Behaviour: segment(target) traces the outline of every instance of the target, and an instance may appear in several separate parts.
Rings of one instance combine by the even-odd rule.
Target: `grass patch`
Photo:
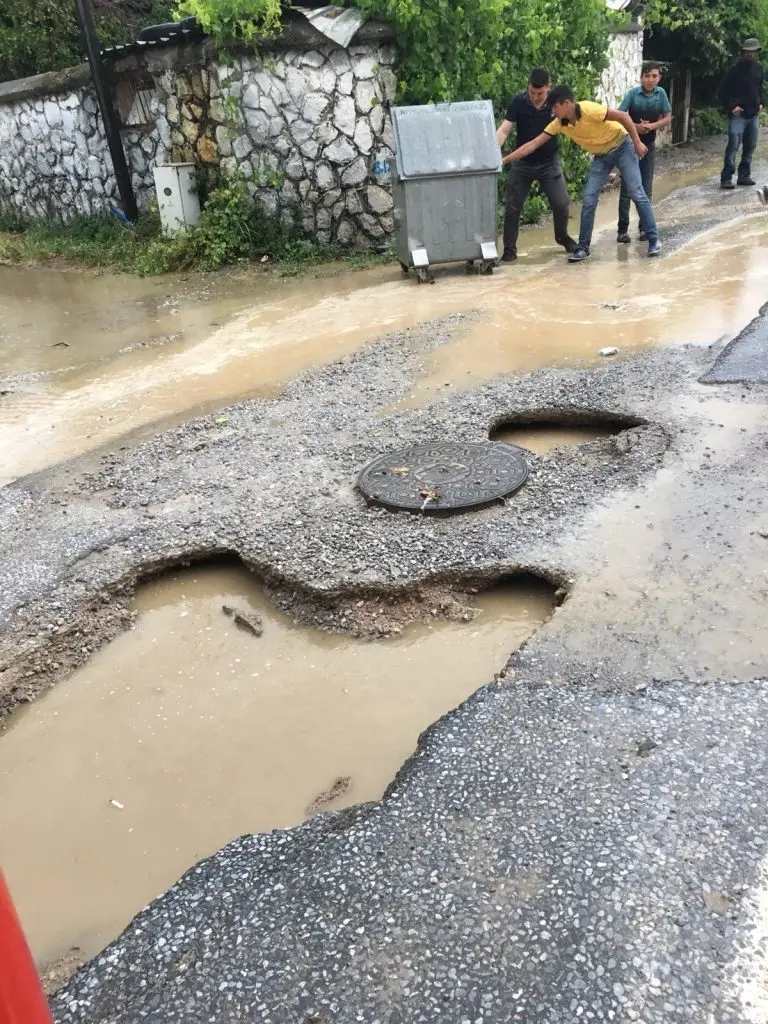
[[[282,274],[293,276],[324,264],[337,263],[345,267],[363,267],[393,260],[392,253],[351,253],[329,245],[319,245],[302,236],[296,225],[300,219],[298,210],[290,211],[286,217],[270,216],[251,199],[245,180],[231,179],[219,184],[208,196],[198,228],[171,236],[163,236],[157,212],[145,213],[134,227],[127,227],[112,215],[77,217],[65,224],[49,221],[26,223],[12,215],[0,215],[0,262],[18,264],[63,260],[82,266],[143,275],[152,275],[189,270],[208,271],[225,266],[262,261],[277,262]]]

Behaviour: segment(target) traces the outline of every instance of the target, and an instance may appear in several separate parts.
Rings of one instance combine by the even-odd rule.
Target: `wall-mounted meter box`
[[[160,218],[163,230],[167,234],[174,234],[186,229],[195,227],[199,224],[201,211],[195,178],[195,165],[191,163],[172,163],[154,167],[154,177]]]

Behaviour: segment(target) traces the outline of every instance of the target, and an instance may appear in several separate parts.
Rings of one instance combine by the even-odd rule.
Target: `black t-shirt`
[[[522,145],[536,138],[551,122],[553,118],[551,107],[546,103],[541,109],[536,109],[531,102],[528,93],[524,91],[514,96],[509,105],[505,119],[516,124],[516,146]],[[558,152],[558,138],[553,136],[551,140],[547,142],[532,154],[524,158],[522,162],[535,164],[544,162],[555,158]]]

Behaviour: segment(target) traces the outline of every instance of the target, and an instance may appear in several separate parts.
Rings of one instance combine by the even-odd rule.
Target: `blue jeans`
[[[745,181],[751,177],[751,159],[757,144],[759,132],[759,116],[747,117],[730,115],[728,119],[728,138],[723,169],[721,175],[721,182],[730,182],[736,170],[735,162],[737,152],[741,146],[742,152],[741,159],[738,170],[738,180]]]
[[[617,148],[606,154],[595,156],[591,165],[584,193],[580,224],[579,247],[589,250],[591,242],[596,210],[601,192],[610,173],[614,168],[618,168],[623,182],[637,209],[641,229],[650,244],[658,241],[658,231],[651,204],[643,187],[638,158],[631,140],[628,135]]]
[[[643,187],[649,200],[652,200],[653,182],[655,163],[655,141],[650,144],[646,142],[648,149],[647,155],[639,161],[639,165]],[[618,210],[618,234],[629,232],[630,216],[630,206],[631,202],[629,192],[626,184],[622,178]]]

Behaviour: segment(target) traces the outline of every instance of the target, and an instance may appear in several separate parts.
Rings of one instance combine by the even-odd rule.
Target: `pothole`
[[[298,626],[269,602],[260,583],[242,567],[199,565],[147,583],[136,595],[137,624],[37,701],[10,716],[0,738],[0,855],[37,961],[47,964],[75,946],[92,956],[121,931],[133,915],[191,865],[241,834],[291,826],[318,811],[378,799],[429,725],[492,679],[509,657],[553,612],[555,588],[534,577],[512,578],[470,600],[479,613],[469,621],[416,623],[387,641],[367,642]],[[247,621],[222,612],[223,604]]]
[[[539,420],[531,416],[514,420],[508,419],[497,422],[489,432],[490,440],[514,444],[540,455],[562,447],[573,447],[603,438],[617,435],[631,428],[643,425],[643,421],[632,417],[601,417],[597,415],[579,418],[563,414],[561,418],[550,416]]]

